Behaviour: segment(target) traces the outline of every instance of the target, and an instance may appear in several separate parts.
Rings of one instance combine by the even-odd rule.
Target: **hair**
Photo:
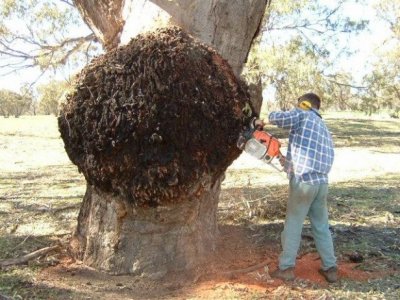
[[[298,98],[298,103],[301,103],[302,101],[306,101],[310,102],[313,108],[319,109],[321,104],[321,100],[319,96],[313,93],[306,93]]]

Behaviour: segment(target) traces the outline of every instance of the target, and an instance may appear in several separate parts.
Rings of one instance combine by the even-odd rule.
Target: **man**
[[[290,180],[290,184],[284,229],[281,235],[282,252],[279,258],[279,268],[271,276],[285,280],[294,280],[294,266],[301,239],[301,235],[303,224],[308,214],[310,220],[312,231],[317,250],[321,258],[322,264],[321,274],[325,277],[328,282],[337,282],[337,268],[332,239],[329,229],[327,204],[328,186],[328,174],[331,169],[334,157],[333,142],[330,134],[318,111],[321,103],[320,97],[313,93],[306,93],[298,99],[298,107],[290,111],[284,112],[271,112],[269,116],[269,123],[276,125],[281,128],[289,129],[289,144],[286,159],[282,162]],[[264,121],[258,120],[261,126]]]

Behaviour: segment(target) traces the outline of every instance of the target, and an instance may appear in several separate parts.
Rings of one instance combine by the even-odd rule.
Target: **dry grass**
[[[346,259],[348,252],[359,251],[367,259],[358,267],[373,270],[394,270],[398,273],[366,282],[359,282],[348,280],[329,288],[325,288],[297,282],[294,286],[282,286],[277,289],[268,291],[268,298],[275,299],[289,298],[298,299],[396,299],[400,298],[399,290],[400,232],[400,184],[400,122],[396,120],[374,118],[370,119],[358,115],[354,118],[345,114],[325,116],[337,143],[335,164],[331,175],[330,212],[339,258]],[[85,180],[66,156],[57,128],[56,118],[51,116],[24,117],[18,118],[0,118],[0,259],[16,257],[67,238],[75,224],[80,202],[85,191]],[[227,170],[222,187],[219,209],[219,224],[232,224],[245,227],[258,226],[257,239],[266,239],[265,232],[276,236],[272,239],[278,240],[284,216],[287,193],[287,181],[286,176],[244,154]],[[59,289],[41,285],[36,279],[38,273],[46,266],[57,263],[57,257],[50,256],[33,262],[29,265],[0,271],[0,292],[16,299],[80,299],[85,296],[75,291],[74,287]],[[237,284],[226,284],[212,288],[210,297],[228,296],[232,299],[257,299],[267,297],[264,291],[255,291]],[[186,298],[201,299],[193,290]],[[312,243],[303,246],[304,252],[313,247]],[[305,225],[305,234],[309,234],[309,226]],[[89,293],[91,287],[85,287]]]

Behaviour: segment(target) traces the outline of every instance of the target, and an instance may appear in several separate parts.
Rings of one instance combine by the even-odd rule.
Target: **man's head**
[[[308,107],[309,110],[310,106],[309,108],[310,104],[312,108],[320,110],[319,109],[321,104],[321,100],[319,96],[313,93],[306,93],[298,98],[298,103],[299,107],[304,109]]]

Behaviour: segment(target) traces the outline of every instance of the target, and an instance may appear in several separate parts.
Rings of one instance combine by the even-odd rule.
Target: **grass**
[[[388,275],[365,282],[354,281],[349,279],[325,288],[307,283],[299,282],[294,285],[280,287],[268,293],[270,299],[400,299],[400,194],[398,165],[400,152],[400,124],[398,120],[383,118],[366,118],[365,116],[335,113],[324,115],[335,140],[337,151],[336,167],[333,171],[329,197],[329,207],[337,254],[340,259],[346,260],[350,254],[356,251],[364,257],[364,262],[358,265],[359,269],[374,272],[391,271]],[[75,225],[80,203],[85,191],[86,185],[84,178],[68,160],[60,140],[55,117],[48,116],[28,117],[0,119],[0,259],[14,258],[67,239]],[[271,243],[279,244],[279,235],[283,225],[287,192],[287,179],[268,166],[261,166],[252,160],[242,165],[237,161],[227,170],[220,197],[218,221],[221,226],[256,227],[254,233],[260,244]],[[49,255],[22,266],[17,266],[0,270],[0,294],[16,299],[81,299],[91,296],[87,286],[88,294],[83,294],[72,287],[58,288],[42,284],[37,278],[46,267],[57,262],[58,256]],[[211,296],[235,299],[259,299],[265,297],[265,292],[257,292],[242,286],[228,284],[214,288]],[[302,245],[301,252],[313,247],[311,243]],[[283,138],[287,133],[277,131]],[[309,232],[309,226],[305,225],[305,233]]]
[[[347,112],[335,113],[330,112],[323,115],[323,117],[332,133],[336,148],[350,147],[354,149],[359,147],[366,148],[377,151],[381,151],[387,153],[400,153],[400,120],[398,119],[383,118],[382,116],[376,115],[369,117],[361,113],[351,113]],[[267,125],[267,130],[282,139],[288,136],[286,132],[271,125]]]
[[[4,294],[13,299],[69,299],[80,295],[74,295],[71,290],[63,289],[58,289],[48,286],[37,283],[35,279],[36,275],[36,269],[32,267],[28,268],[20,269],[13,269],[6,272],[0,272],[0,293]]]

